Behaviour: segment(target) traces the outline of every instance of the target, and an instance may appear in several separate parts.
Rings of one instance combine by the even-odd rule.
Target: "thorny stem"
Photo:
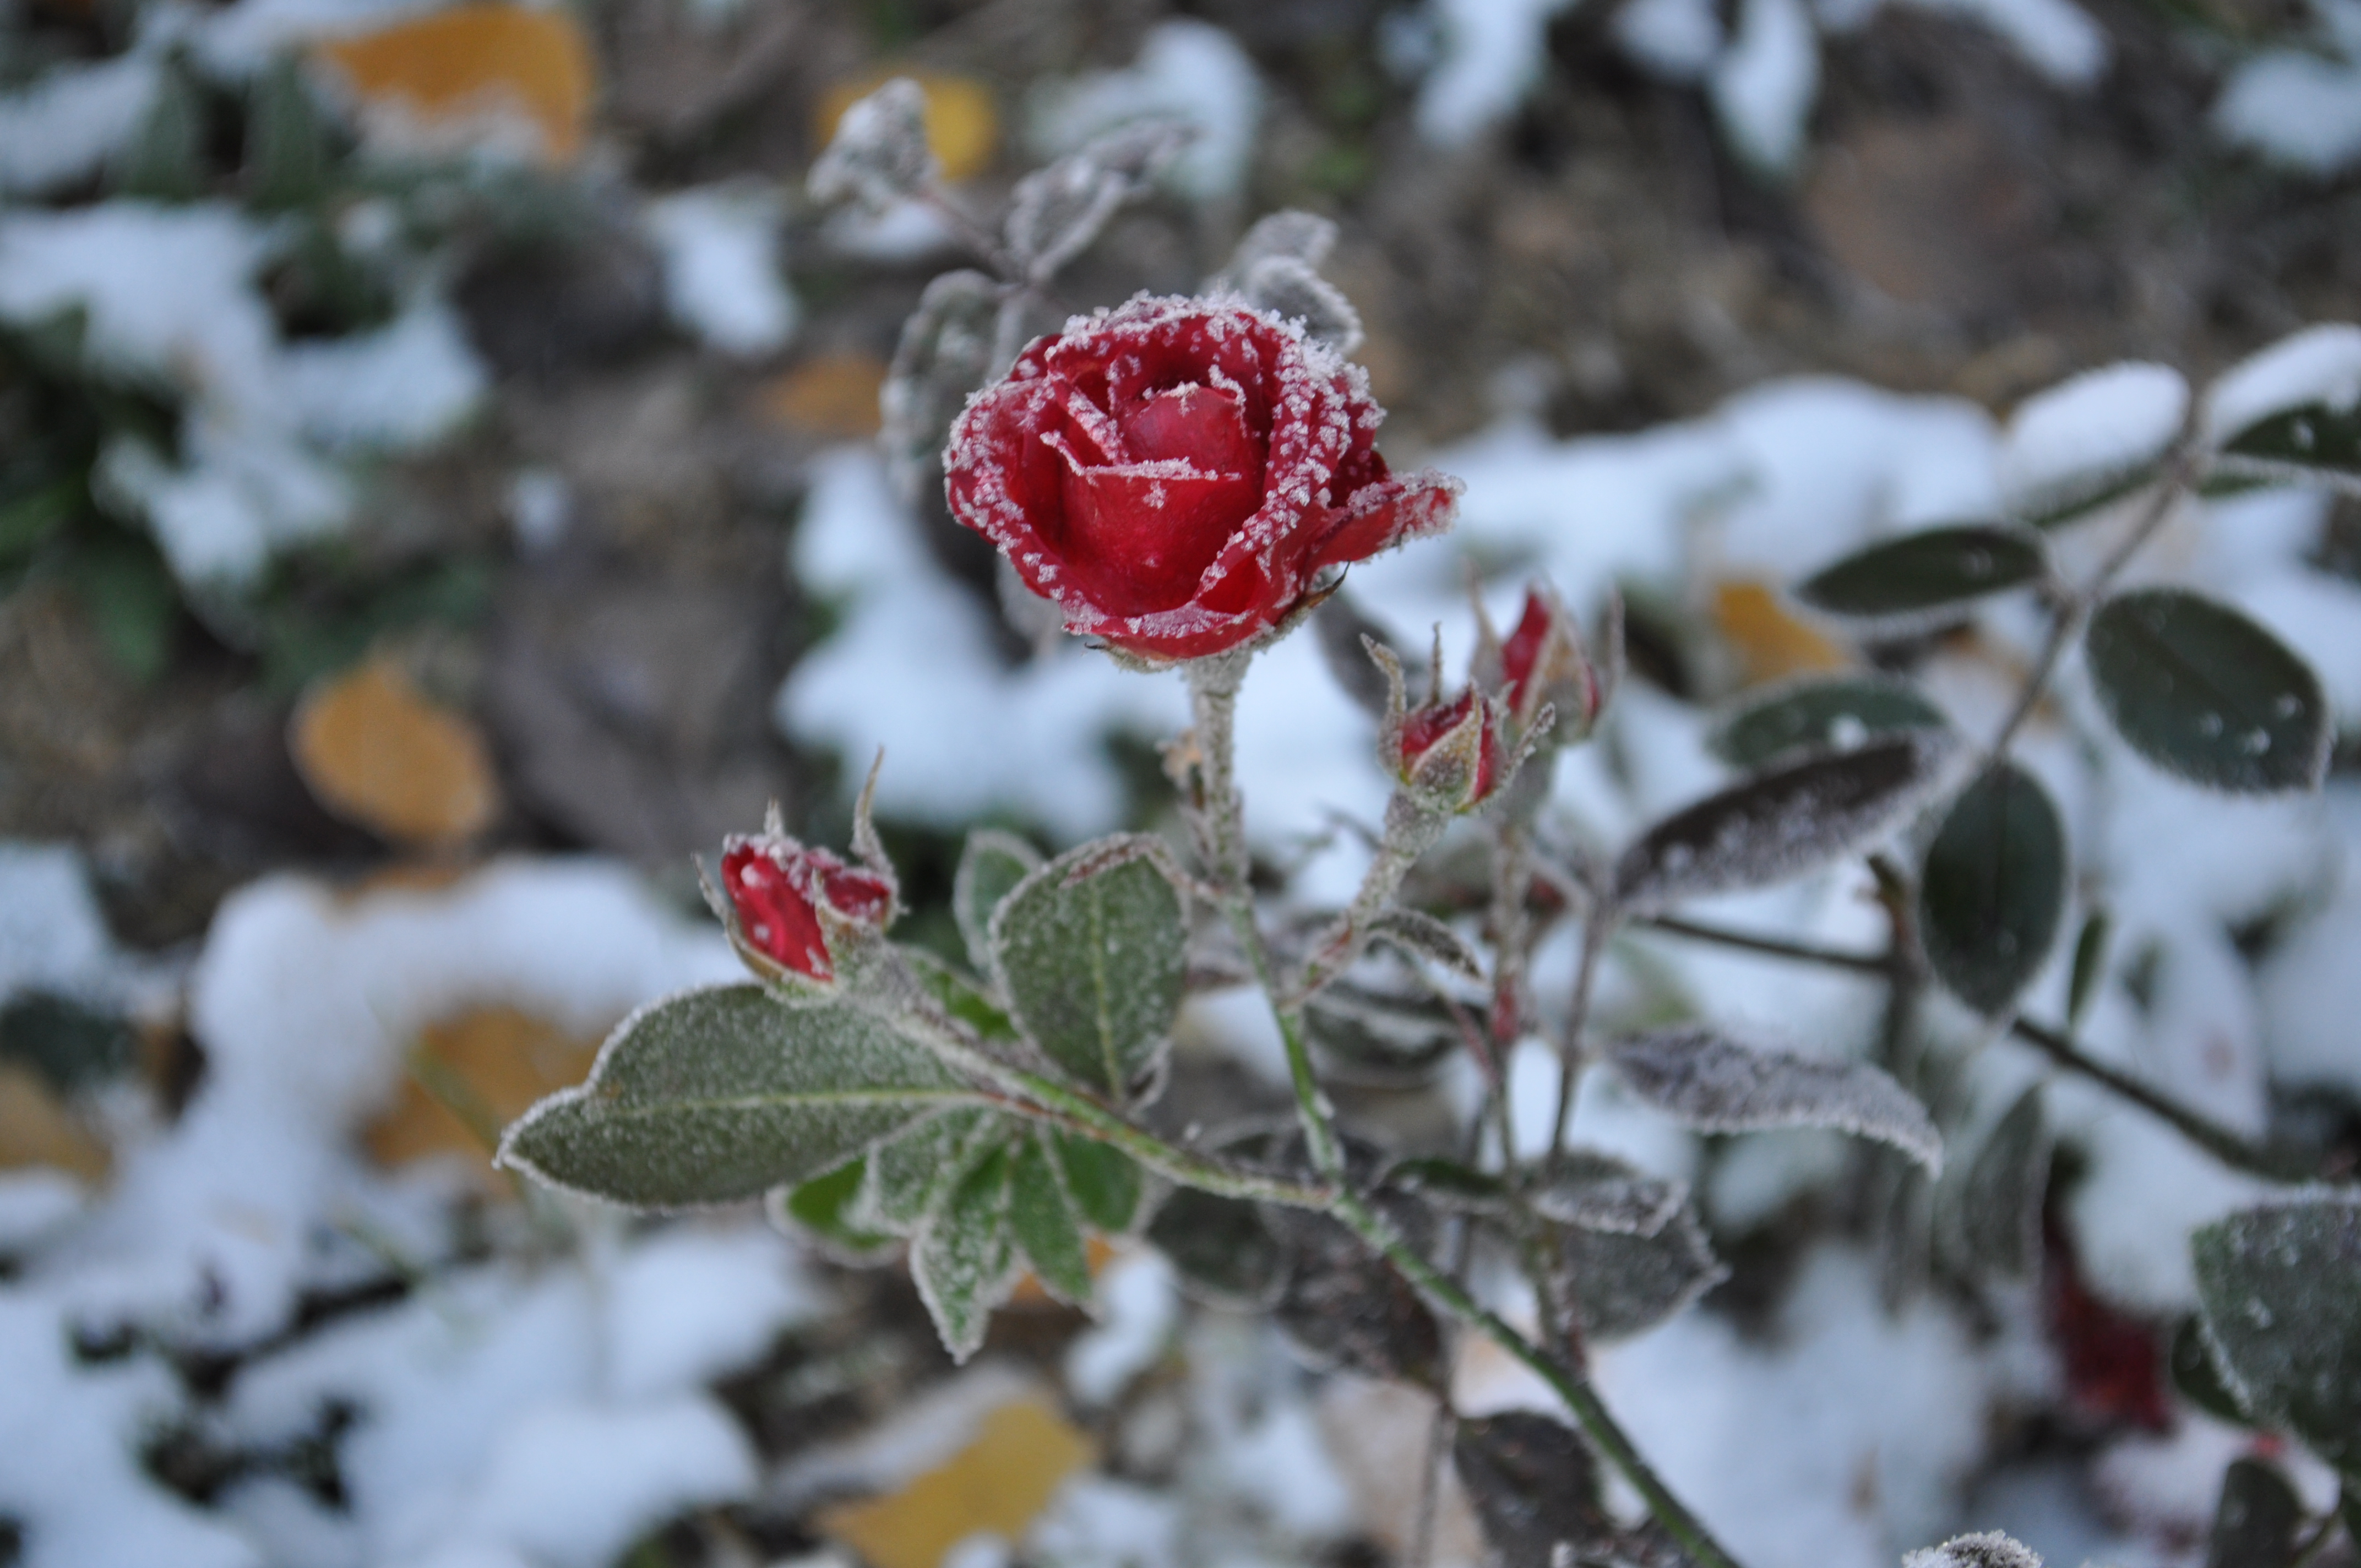
[[[2008,1033],[2044,1053],[2056,1066],[2092,1080],[2170,1125],[2226,1166],[2278,1181],[2352,1179],[2314,1167],[2290,1153],[2261,1145],[2184,1106],[2133,1076],[2085,1054],[2067,1033],[2020,1014],[2009,1020]],[[1728,947],[1864,973],[1891,973],[1893,960],[1882,955],[1853,952],[1733,931],[1689,920],[1660,916],[1647,921],[1656,930]]]

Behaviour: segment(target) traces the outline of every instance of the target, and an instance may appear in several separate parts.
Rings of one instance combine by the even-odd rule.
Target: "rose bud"
[[[1476,663],[1481,683],[1498,693],[1517,735],[1529,732],[1544,708],[1554,709],[1556,717],[1548,740],[1553,742],[1577,741],[1588,736],[1611,693],[1613,671],[1595,665],[1583,647],[1576,620],[1553,590],[1538,586],[1529,587],[1521,617],[1503,643],[1478,605],[1479,643]],[[1610,607],[1607,639],[1610,645],[1620,640],[1620,604]]]
[[[1504,781],[1508,770],[1501,737],[1502,707],[1470,686],[1453,700],[1428,702],[1388,723],[1382,743],[1394,775],[1428,806],[1448,812],[1468,812],[1490,798]]]
[[[708,894],[741,959],[763,980],[800,992],[833,985],[842,966],[882,934],[895,913],[896,889],[890,876],[846,864],[826,851],[807,847],[775,830],[754,836],[734,835],[725,840],[719,897],[708,883]]]
[[[1231,296],[1209,300],[1141,296],[1030,345],[1004,380],[976,395],[954,425],[946,455],[946,496],[958,521],[994,542],[1027,587],[1057,606],[1067,629],[1148,663],[1204,658],[1255,642],[1318,602],[1339,567],[1450,523],[1459,483],[1433,470],[1394,477],[1372,443],[1383,411],[1367,395],[1365,374],[1293,325]]]

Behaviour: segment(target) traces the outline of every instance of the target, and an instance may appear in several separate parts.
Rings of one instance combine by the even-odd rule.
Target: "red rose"
[[[975,396],[953,427],[946,458],[948,499],[956,517],[999,545],[1028,586],[1060,607],[1068,629],[1139,656],[1168,661],[1208,656],[1252,641],[1307,601],[1323,568],[1361,560],[1411,537],[1448,526],[1459,483],[1432,471],[1394,477],[1372,444],[1383,411],[1368,397],[1364,373],[1292,325],[1234,300],[1140,297],[1031,344],[1004,380]]]
[[[848,942],[884,929],[891,917],[895,894],[892,882],[870,872],[850,867],[825,851],[807,848],[783,835],[735,836],[726,840],[721,865],[725,920],[734,943],[760,970],[771,967],[819,982],[830,982]]]

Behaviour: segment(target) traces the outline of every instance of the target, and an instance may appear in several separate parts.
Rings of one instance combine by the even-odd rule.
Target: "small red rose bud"
[[[1501,706],[1470,687],[1453,700],[1431,702],[1401,715],[1388,745],[1392,771],[1403,784],[1438,807],[1457,813],[1473,809],[1495,794],[1506,772],[1501,737]]]
[[[1498,641],[1488,621],[1481,622],[1477,669],[1495,682],[1517,734],[1531,729],[1543,707],[1554,708],[1554,741],[1578,741],[1590,732],[1610,693],[1611,671],[1604,676],[1582,646],[1577,623],[1554,592],[1537,586],[1530,587],[1520,620],[1504,643]],[[1610,610],[1610,637],[1619,618]]]
[[[778,832],[732,837],[726,840],[721,864],[721,898],[716,901],[736,948],[765,979],[785,980],[790,976],[822,984],[830,984],[852,945],[884,930],[895,911],[895,889],[891,880],[870,871],[850,867],[824,850],[807,848]]]

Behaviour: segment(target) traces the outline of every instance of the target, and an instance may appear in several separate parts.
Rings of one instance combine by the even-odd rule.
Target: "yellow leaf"
[[[111,1162],[107,1147],[77,1120],[43,1080],[27,1068],[0,1063],[0,1170],[37,1166],[51,1166],[93,1184],[105,1177]]]
[[[501,1130],[543,1096],[583,1080],[597,1052],[597,1042],[579,1040],[539,1018],[511,1006],[480,1007],[424,1029],[412,1055],[411,1069],[394,1105],[365,1129],[364,1141],[374,1159],[390,1168],[434,1155],[456,1153],[471,1157],[487,1183],[493,1179],[489,1155]]]
[[[825,1509],[817,1519],[822,1531],[853,1549],[873,1568],[938,1568],[946,1552],[970,1536],[989,1531],[1011,1542],[1018,1541],[1068,1475],[1095,1461],[1091,1441],[1057,1411],[1037,1399],[1021,1398],[1001,1406],[983,1418],[975,1439],[940,1467],[920,1474],[895,1494]]]
[[[314,687],[299,706],[291,724],[290,751],[298,772],[324,807],[396,841],[415,844],[446,844],[472,838],[489,826],[500,806],[497,781],[483,740],[471,721],[429,701],[393,663],[375,659]]]
[[[1038,1277],[1028,1270],[1019,1277],[1008,1302],[1013,1307],[1055,1306],[1059,1304],[1040,1283]],[[1086,1268],[1094,1281],[1117,1254],[1116,1246],[1102,1235],[1091,1234],[1085,1240]]]
[[[1771,587],[1755,580],[1735,579],[1721,583],[1714,589],[1713,614],[1715,621],[1740,661],[1742,683],[1751,685],[1809,673],[1842,669],[1850,662],[1844,650],[1822,633],[1786,612]]]
[[[768,383],[760,395],[764,411],[778,422],[803,433],[829,439],[863,439],[875,434],[880,427],[879,395],[888,367],[873,356],[855,352],[815,355]]]
[[[364,122],[373,134],[397,145],[441,152],[504,137],[521,125],[531,129],[540,156],[551,162],[571,162],[582,149],[595,84],[595,63],[588,41],[568,9],[472,3],[320,44],[315,52],[340,74],[361,101]]]
[[[851,105],[896,76],[906,76],[918,83],[926,96],[925,124],[928,139],[947,181],[955,182],[974,177],[989,166],[997,138],[996,114],[990,88],[974,78],[939,73],[882,70],[835,84],[823,95],[816,118],[816,147],[829,144],[843,114]]]

